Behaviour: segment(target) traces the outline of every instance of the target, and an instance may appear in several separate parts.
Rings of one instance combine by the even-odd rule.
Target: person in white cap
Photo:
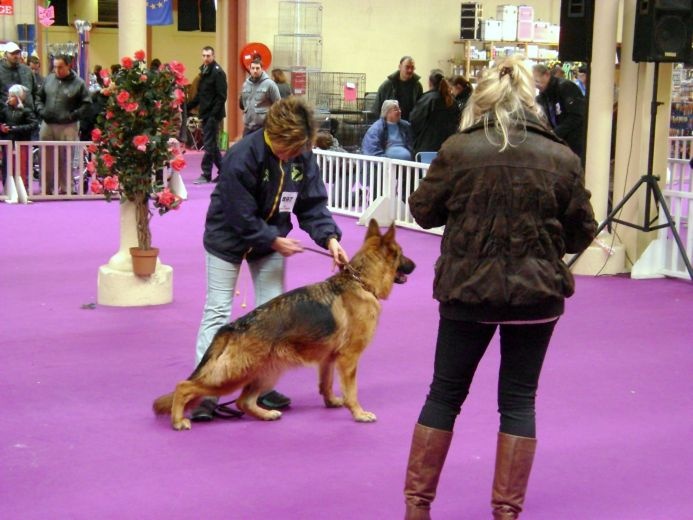
[[[19,84],[23,86],[27,89],[27,94],[23,104],[33,110],[35,109],[35,100],[38,90],[34,75],[30,67],[23,63],[21,55],[22,49],[14,42],[7,42],[4,49],[5,57],[0,63],[0,105],[4,105],[7,101],[9,88],[14,85]]]

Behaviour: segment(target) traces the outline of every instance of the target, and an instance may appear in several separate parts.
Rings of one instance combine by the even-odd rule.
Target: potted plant
[[[147,68],[144,51],[135,51],[134,58],[126,57],[121,58],[121,68],[111,80],[105,92],[109,97],[103,114],[99,116],[96,127],[92,132],[92,144],[87,148],[92,155],[86,166],[92,177],[90,187],[92,193],[103,194],[109,202],[116,196],[122,203],[134,203],[138,248],[130,248],[135,274],[146,275],[154,273],[158,249],[151,246],[150,220],[152,215],[149,205],[150,200],[161,215],[178,208],[183,199],[163,186],[162,179],[157,180],[157,174],[167,166],[178,172],[185,166],[181,145],[176,138],[179,133],[181,118],[181,106],[184,101],[183,87],[187,82],[184,76],[184,65],[174,61],[155,70]],[[139,252],[154,259],[147,272],[137,272],[136,256]]]

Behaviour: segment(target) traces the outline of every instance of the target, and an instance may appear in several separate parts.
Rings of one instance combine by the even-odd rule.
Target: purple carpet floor
[[[190,196],[179,211],[153,219],[153,243],[160,248],[162,261],[174,267],[174,303],[149,308],[88,307],[96,301],[97,270],[118,249],[118,204],[100,201],[35,203],[25,206],[0,204],[1,267],[0,272],[0,391],[4,403],[0,424],[0,518],[9,520],[100,519],[397,519],[403,516],[402,488],[411,432],[430,382],[438,311],[431,297],[432,271],[441,238],[412,231],[398,231],[399,242],[419,266],[406,285],[396,286],[383,311],[376,337],[362,358],[359,375],[360,398],[365,408],[378,414],[376,424],[356,424],[345,410],[324,408],[318,395],[316,370],[308,367],[287,373],[277,387],[293,398],[293,405],[278,422],[267,423],[248,418],[193,425],[192,431],[173,432],[167,419],[151,413],[152,400],[171,389],[193,369],[194,343],[203,305],[205,280],[201,239],[211,185],[195,186],[189,181],[198,175],[199,154],[189,154],[185,175]],[[578,278],[576,295],[569,300],[548,353],[538,395],[538,449],[523,518],[538,520],[661,520],[693,517],[693,337],[691,323],[693,284],[682,280],[631,280],[626,277]],[[496,337],[480,366],[461,415],[433,509],[435,519],[490,519],[489,501],[498,418],[495,401],[499,347]],[[288,259],[287,284],[290,289],[331,275],[329,259],[309,252]],[[336,218],[344,232],[343,244],[351,254],[357,250],[365,231],[353,219]],[[240,285],[252,306],[252,292],[246,271]],[[309,245],[307,236],[297,229],[293,235]],[[233,315],[245,312],[238,297]]]

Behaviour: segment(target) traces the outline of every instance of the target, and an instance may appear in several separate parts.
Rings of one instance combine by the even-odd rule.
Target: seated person
[[[361,153],[365,155],[387,157],[393,159],[412,160],[413,141],[410,123],[401,119],[401,111],[397,100],[386,100],[382,105],[380,117],[367,131],[362,142]]]

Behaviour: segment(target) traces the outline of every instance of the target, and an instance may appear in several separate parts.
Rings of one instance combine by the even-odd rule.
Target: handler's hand
[[[282,256],[287,257],[297,253],[303,252],[303,249],[298,240],[281,237],[276,237],[272,243],[272,247],[275,251],[279,252]]]
[[[333,268],[339,265],[344,265],[349,262],[349,258],[347,254],[341,246],[336,238],[332,238],[327,242],[327,247],[330,252],[333,256],[334,264]]]

